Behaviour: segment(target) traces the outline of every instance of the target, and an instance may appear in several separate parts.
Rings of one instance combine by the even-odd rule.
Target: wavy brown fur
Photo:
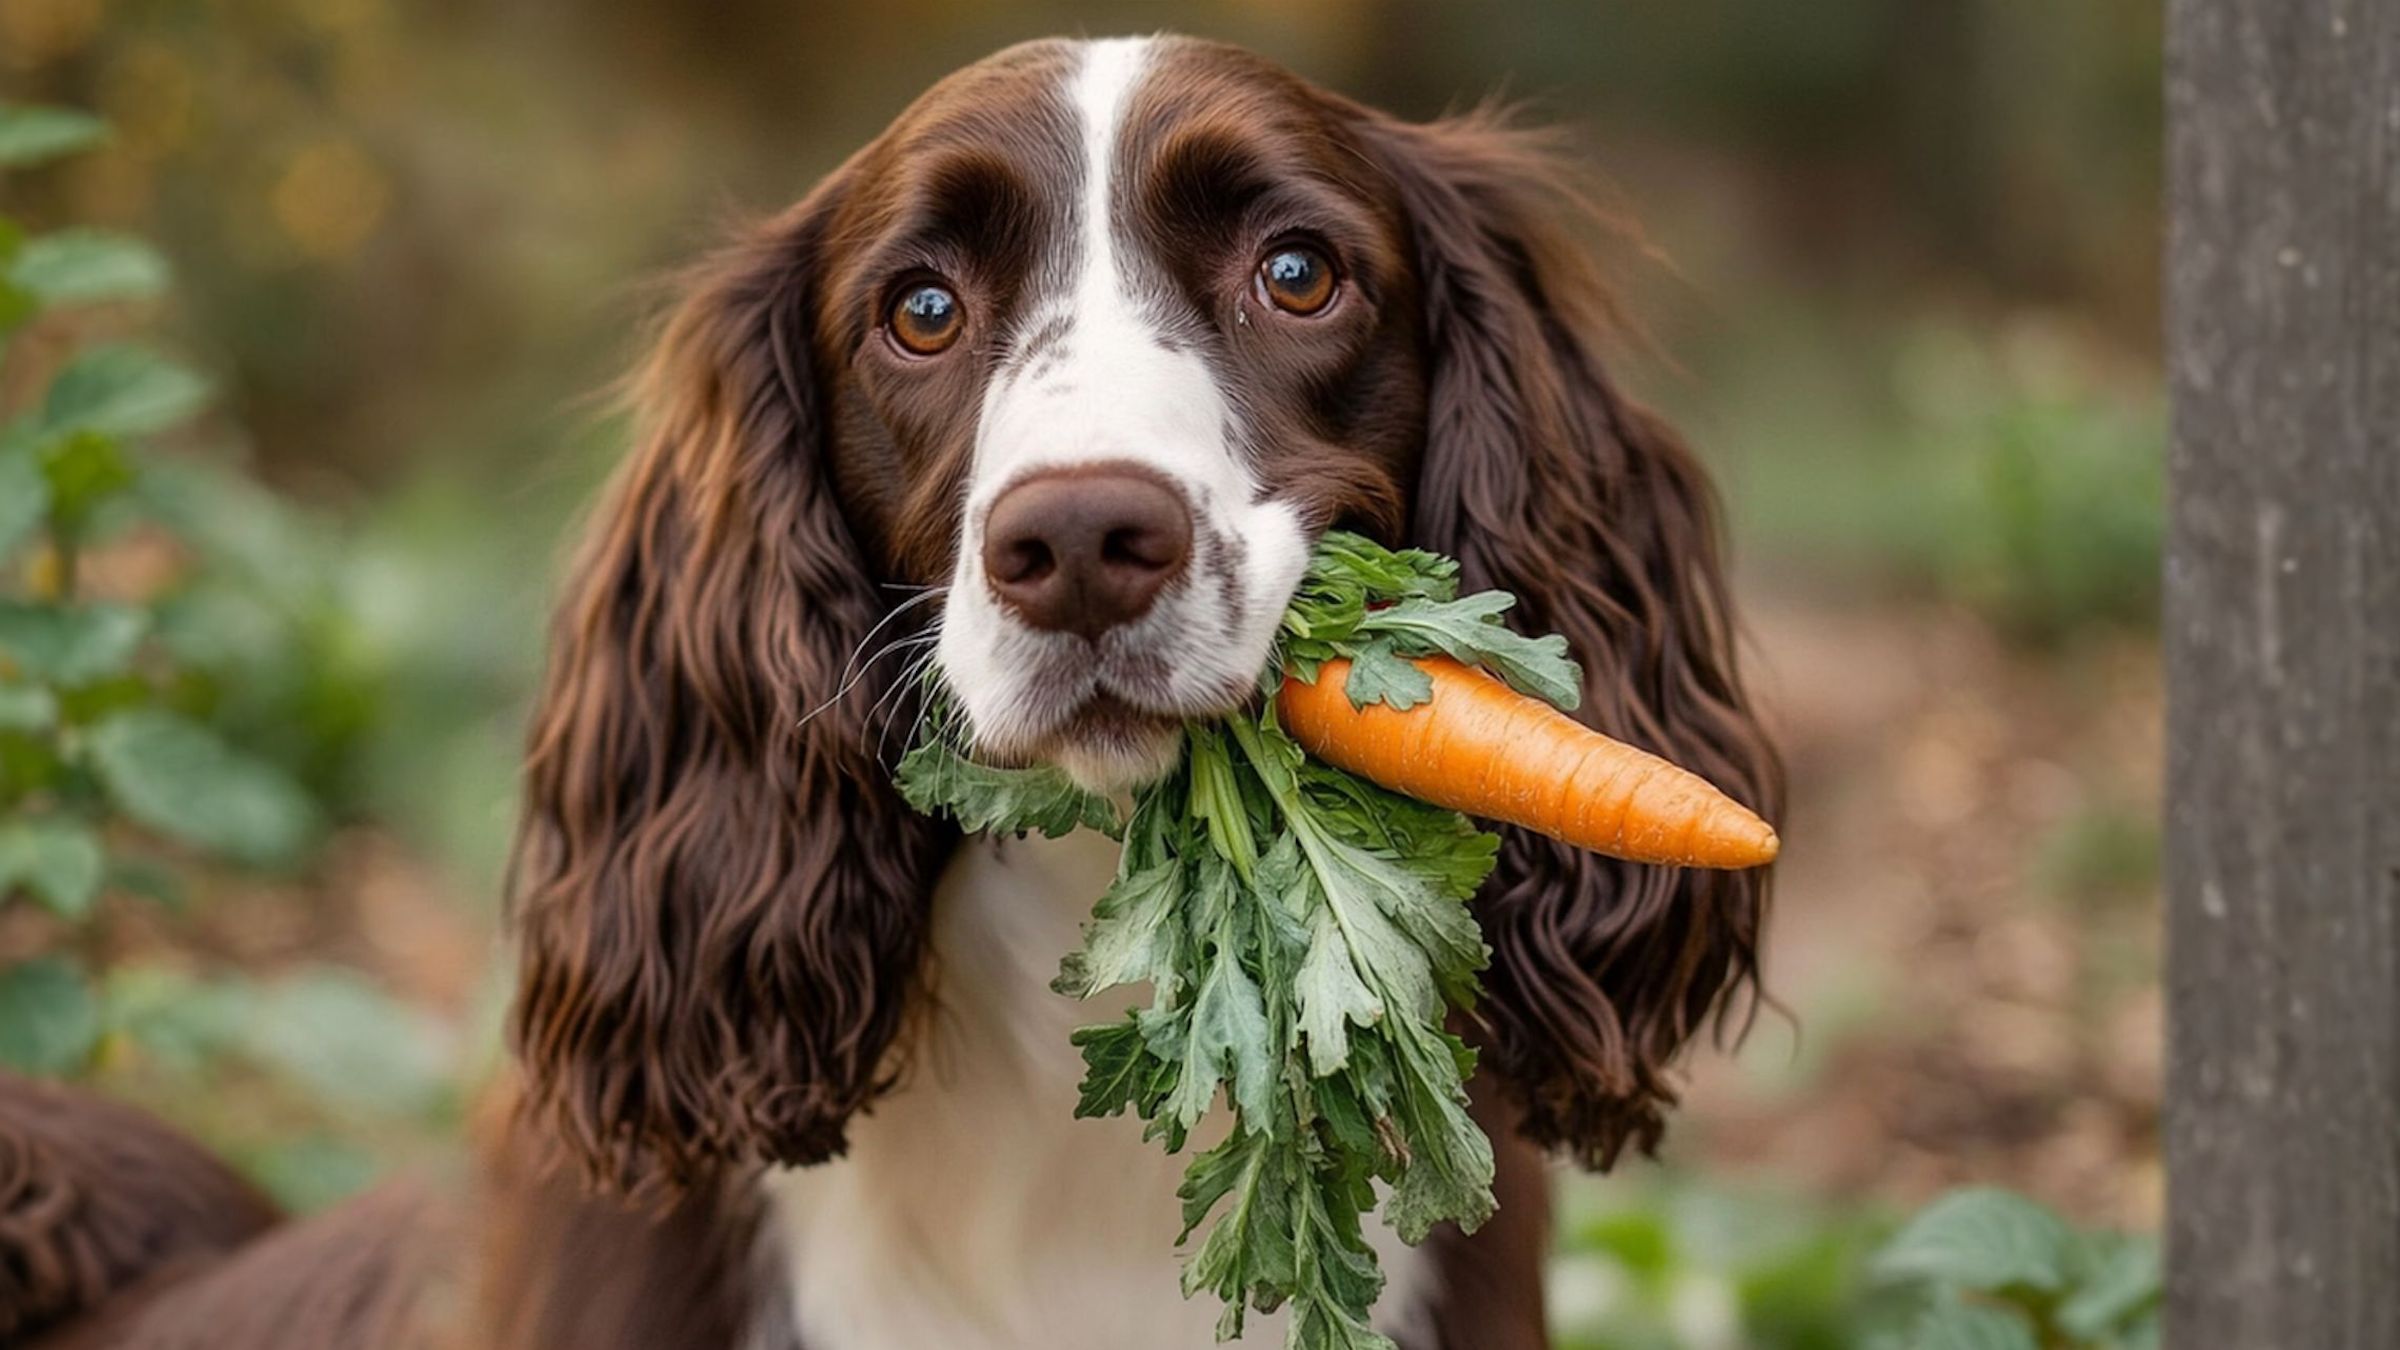
[[[842,694],[843,666],[886,608],[827,480],[815,364],[799,328],[829,186],[716,259],[698,277],[636,386],[642,442],[602,505],[559,612],[530,742],[511,900],[523,975],[510,1029],[525,1070],[528,1118],[594,1179],[621,1189],[682,1188],[722,1162],[812,1163],[841,1152],[845,1121],[874,1093],[925,943],[928,893],[948,836],[906,808],[869,750],[867,715],[881,688],[870,679]]]
[[[1419,127],[1359,112],[1372,153],[1397,182],[1415,229],[1429,353],[1428,441],[1414,501],[1411,542],[1458,557],[1465,587],[1514,592],[1517,627],[1566,634],[1584,668],[1583,721],[1689,767],[1773,820],[1780,807],[1781,771],[1739,685],[1713,497],[1699,464],[1662,420],[1625,397],[1602,368],[1595,343],[1613,329],[1607,291],[1569,226],[1595,219],[1546,140],[1485,113]],[[1483,1011],[1495,1067],[1524,1107],[1524,1129],[1537,1141],[1569,1149],[1585,1166],[1608,1167],[1627,1145],[1653,1149],[1677,1095],[1669,1066],[1698,1029],[1723,1013],[1739,1018],[1758,982],[1757,948],[1768,897],[1767,876],[1624,864],[1511,828],[1479,911],[1494,956]]]
[[[268,1200],[200,1148],[140,1111],[0,1072],[0,1347],[13,1346],[40,1329],[92,1309],[149,1277],[226,1253],[277,1223],[280,1215]]]
[[[35,1342],[33,1350],[470,1350],[491,1350],[480,1341],[462,1343],[435,1333],[428,1294],[440,1288],[440,1261],[457,1246],[451,1216],[440,1212],[428,1192],[411,1181],[389,1183],[317,1216],[280,1226],[216,1260],[179,1263],[107,1302],[94,1317],[74,1321],[55,1336]]]

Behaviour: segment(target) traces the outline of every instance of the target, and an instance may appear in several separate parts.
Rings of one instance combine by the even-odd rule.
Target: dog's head
[[[512,899],[525,967],[514,1025],[535,1118],[602,1179],[684,1181],[728,1160],[813,1161],[839,1150],[845,1120],[888,1082],[904,996],[919,970],[932,880],[953,840],[898,802],[878,751],[930,668],[987,756],[1055,762],[1094,787],[1125,787],[1171,765],[1181,721],[1230,711],[1250,697],[1314,538],[1335,523],[1458,556],[1467,587],[1511,590],[1527,630],[1567,634],[1586,670],[1584,716],[1772,810],[1776,770],[1737,685],[1707,484],[1671,432],[1617,391],[1596,355],[1608,305],[1570,230],[1579,207],[1538,140],[1482,117],[1413,126],[1358,107],[1237,49],[1178,38],[1019,46],[942,82],[794,208],[753,231],[696,275],[638,386],[644,438],[595,523],[561,614],[533,740]],[[1482,1032],[1534,1135],[1599,1163],[1657,1136],[1672,1056],[1752,977],[1764,879],[1622,865],[1513,831],[1479,910],[1495,954]]]

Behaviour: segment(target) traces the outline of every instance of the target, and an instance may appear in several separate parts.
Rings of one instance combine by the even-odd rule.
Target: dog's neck
[[[808,1350],[886,1350],[942,1344],[1030,1350],[1114,1350],[1127,1345],[1196,1350],[1213,1344],[1214,1298],[1183,1299],[1178,1288],[1180,1212],[1175,1193],[1188,1157],[1166,1155],[1132,1118],[1074,1119],[1082,1062],[1068,1040],[1073,1028],[1118,1017],[1139,990],[1079,1005],[1047,988],[1115,869],[1115,845],[1089,831],[1063,839],[964,844],[937,890],[932,1011],[897,1090],[854,1123],[848,1157],[825,1167],[771,1174],[766,1184],[787,1278],[777,1283]],[[1382,1306],[1401,1317],[1422,1305],[1421,1261],[1373,1224],[1390,1284]],[[1264,1346],[1281,1342],[1280,1318],[1253,1317],[1246,1341]]]

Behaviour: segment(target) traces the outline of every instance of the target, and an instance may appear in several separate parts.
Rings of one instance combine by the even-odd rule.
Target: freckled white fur
[[[1087,43],[1068,94],[1084,132],[1084,180],[1077,195],[1077,266],[1070,290],[1034,300],[1018,331],[1038,332],[1053,318],[1067,321],[1056,357],[994,379],[985,393],[961,524],[960,549],[939,647],[940,666],[979,741],[1011,747],[1042,736],[1034,710],[1102,686],[1158,712],[1194,711],[1251,680],[1263,664],[1283,609],[1307,562],[1307,541],[1296,513],[1284,503],[1258,500],[1259,487],[1238,445],[1239,417],[1197,352],[1169,350],[1133,288],[1109,219],[1115,152],[1124,109],[1148,66],[1151,39],[1118,39]],[[1182,486],[1194,510],[1195,563],[1141,622],[1107,635],[1096,653],[1079,638],[1029,629],[1000,607],[982,572],[982,521],[1001,492],[1034,472],[1101,460],[1128,460],[1153,469]],[[1110,657],[1134,652],[1164,658],[1165,687],[1126,687],[1111,680]],[[1239,556],[1228,580],[1202,564],[1211,549]]]
[[[1119,1017],[1131,998],[1077,1005],[1045,987],[1115,866],[1114,844],[1088,831],[1059,841],[970,842],[953,862],[936,894],[935,965],[938,1012],[903,1087],[853,1124],[848,1156],[822,1167],[773,1173],[765,1183],[791,1276],[792,1315],[809,1350],[912,1350],[940,1346],[995,1350],[1200,1350],[1214,1344],[1215,1296],[1180,1297],[1177,1184],[1190,1155],[1168,1156],[1132,1118],[1073,1119],[1082,1061],[1067,1039],[1073,1027]],[[1383,1330],[1399,1333],[1426,1309],[1426,1263],[1371,1218],[1368,1226],[1389,1282],[1378,1311]],[[1283,1316],[1252,1317],[1243,1343],[1264,1349],[1282,1344]]]

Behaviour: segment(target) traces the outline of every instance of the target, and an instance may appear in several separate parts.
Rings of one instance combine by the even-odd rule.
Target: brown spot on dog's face
[[[1246,423],[1240,436],[1264,494],[1294,503],[1313,533],[1337,522],[1393,539],[1406,515],[1406,489],[1423,449],[1426,375],[1420,304],[1406,217],[1394,186],[1365,153],[1355,135],[1354,110],[1259,57],[1219,44],[1185,40],[1163,44],[1128,110],[1121,169],[1127,229],[1154,265],[1145,298],[1159,323],[1199,348]],[[1308,313],[1277,305],[1261,280],[1262,264],[1298,251],[1332,270],[1330,296]]]
[[[955,514],[969,467],[985,388],[1004,362],[1038,359],[1043,334],[1027,329],[1030,301],[1063,268],[1079,147],[1063,88],[1076,60],[1070,43],[1044,42],[1015,47],[938,83],[841,171],[847,183],[832,218],[815,308],[817,362],[828,389],[833,477],[865,544],[894,580],[930,585],[946,576],[957,537]],[[914,286],[935,280],[950,289],[963,312],[963,329],[956,343],[935,355],[917,355],[893,340],[888,324],[893,305]]]

